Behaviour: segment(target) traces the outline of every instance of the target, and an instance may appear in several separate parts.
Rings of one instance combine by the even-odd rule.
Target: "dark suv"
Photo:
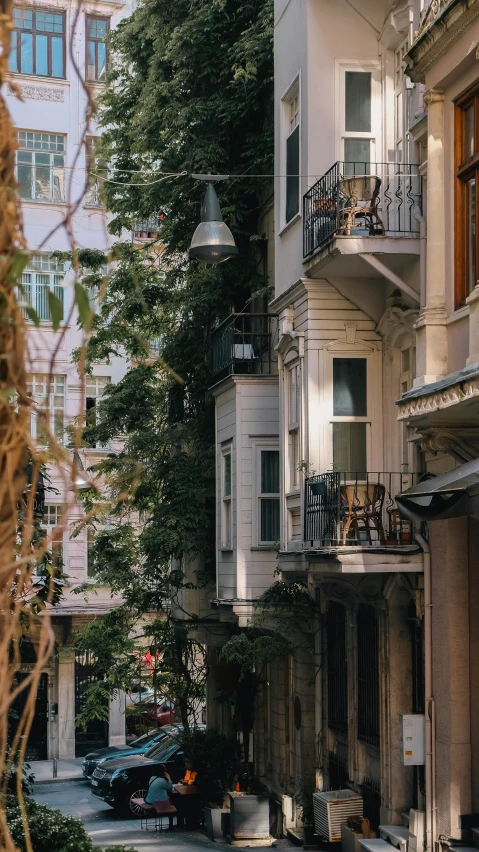
[[[91,792],[117,810],[121,815],[138,817],[142,815],[142,809],[132,803],[132,799],[143,798],[146,794],[151,776],[155,775],[160,764],[165,764],[173,782],[176,783],[184,777],[185,771],[183,748],[177,738],[169,735],[143,755],[126,756],[100,764],[93,773]]]

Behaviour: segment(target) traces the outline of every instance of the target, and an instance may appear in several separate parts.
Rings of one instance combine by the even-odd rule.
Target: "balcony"
[[[401,518],[394,496],[417,483],[420,474],[382,472],[378,473],[330,472],[308,478],[305,484],[304,544],[312,548],[323,549],[335,548],[396,549],[414,546],[414,531],[411,522]]]
[[[154,216],[147,220],[134,222],[133,239],[141,241],[155,240],[157,239],[161,224],[160,217]]]
[[[213,373],[216,380],[231,375],[271,375],[277,372],[277,358],[275,347],[278,341],[278,316],[274,314],[240,313],[233,313],[213,333],[212,353],[213,359]]]
[[[421,206],[421,180],[417,165],[384,163],[336,162],[308,191],[303,198],[303,253],[305,261],[318,251],[327,247],[335,237],[377,238],[419,235],[419,225],[413,209]],[[383,251],[377,245],[373,251]]]

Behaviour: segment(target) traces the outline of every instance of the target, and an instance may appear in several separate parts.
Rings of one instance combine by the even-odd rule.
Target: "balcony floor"
[[[283,573],[309,571],[316,573],[355,574],[423,572],[423,552],[417,544],[393,547],[354,547],[349,546],[327,547],[306,547],[302,550],[279,553],[279,567]]]
[[[404,264],[409,262],[413,264],[418,261],[420,252],[420,241],[418,235],[406,233],[398,236],[365,236],[334,236],[329,243],[318,249],[311,255],[303,260],[306,277],[319,278],[325,274],[325,267],[328,266],[327,273],[329,278],[331,274],[341,277],[361,277],[369,279],[382,279],[382,275],[359,256],[363,254],[379,255],[383,261],[390,259],[388,265],[395,273],[400,275],[404,268]]]

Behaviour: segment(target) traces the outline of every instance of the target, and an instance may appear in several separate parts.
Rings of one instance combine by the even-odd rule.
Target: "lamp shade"
[[[214,265],[225,261],[239,253],[231,232],[228,226],[224,223],[215,189],[212,183],[208,183],[202,207],[201,221],[194,233],[189,251],[189,258],[201,260],[206,263]]]

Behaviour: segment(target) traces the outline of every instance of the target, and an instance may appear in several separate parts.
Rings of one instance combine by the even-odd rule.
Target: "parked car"
[[[176,783],[184,777],[185,771],[183,748],[177,737],[169,734],[165,739],[151,748],[143,755],[139,754],[112,759],[104,764],[98,765],[93,774],[91,793],[104,801],[124,816],[133,817],[141,817],[142,809],[133,803],[133,799],[144,798],[148,788],[150,777],[154,775],[160,764],[165,764],[173,782]]]
[[[148,685],[138,682],[133,684],[129,693],[126,694],[126,707],[133,705],[153,701],[155,696],[154,689]]]
[[[117,747],[113,746],[100,749],[87,754],[82,764],[82,770],[84,778],[91,778],[94,771],[99,764],[109,760],[125,756],[130,756],[134,754],[143,754],[167,736],[180,729],[180,726],[170,726],[165,726],[160,730],[155,730],[141,736],[128,745]]]
[[[176,717],[176,709],[174,704],[171,700],[163,698],[159,700],[156,707],[154,705],[152,701],[150,706],[145,706],[143,709],[143,713],[149,721],[153,722],[159,726],[174,724]]]

